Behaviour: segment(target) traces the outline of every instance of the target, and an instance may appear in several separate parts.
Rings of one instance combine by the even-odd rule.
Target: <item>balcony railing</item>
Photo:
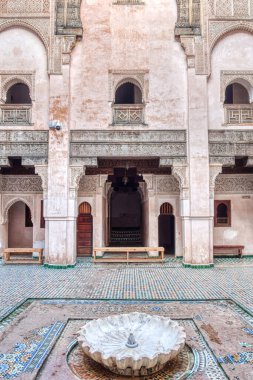
[[[0,124],[11,125],[22,125],[31,124],[31,114],[32,106],[30,105],[20,105],[12,104],[8,105],[4,104],[5,105],[0,105]]]
[[[113,123],[116,124],[143,124],[144,122],[144,105],[140,104],[142,105],[114,105],[113,108]]]
[[[253,124],[253,104],[238,105],[236,104],[234,105],[226,105],[224,106],[225,112],[225,123],[228,124],[238,125],[239,124]]]

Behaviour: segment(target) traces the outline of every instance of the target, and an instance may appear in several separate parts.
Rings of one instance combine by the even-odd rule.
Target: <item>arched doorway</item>
[[[165,249],[165,253],[168,254],[175,254],[175,218],[173,214],[173,208],[170,203],[165,202],[167,203],[162,204],[161,208],[160,209],[160,214],[158,218],[158,224],[159,242],[159,246],[164,247]]]
[[[110,226],[109,228],[110,236],[109,240],[110,246],[142,246],[143,244],[142,212],[142,207],[141,196],[139,192],[136,188],[132,187],[128,187],[121,189],[113,190],[110,197]]]
[[[10,208],[8,212],[8,248],[29,248],[33,247],[33,224],[32,220],[31,211],[29,207],[22,201],[18,201],[13,204]]]
[[[85,202],[83,202],[79,207],[79,212],[77,220],[77,256],[79,257],[90,256],[92,255],[93,243],[93,218],[91,212],[91,207],[89,203]]]

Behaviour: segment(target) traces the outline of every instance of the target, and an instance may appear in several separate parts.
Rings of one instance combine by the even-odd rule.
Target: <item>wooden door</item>
[[[91,213],[91,208],[89,204],[85,202],[80,205],[79,209],[79,213],[77,221],[77,256],[80,257],[86,256],[90,256],[92,255],[93,243],[93,219]]]

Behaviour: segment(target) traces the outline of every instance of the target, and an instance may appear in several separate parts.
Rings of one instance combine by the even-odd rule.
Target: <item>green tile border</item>
[[[183,267],[187,268],[198,269],[209,269],[214,267],[214,264],[191,264],[183,263]]]
[[[75,264],[63,265],[51,264],[45,263],[43,266],[48,269],[70,269],[75,267],[76,266],[76,262]]]

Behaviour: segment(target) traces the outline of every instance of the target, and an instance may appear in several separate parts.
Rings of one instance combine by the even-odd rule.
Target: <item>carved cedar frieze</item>
[[[219,175],[216,179],[215,186],[215,193],[219,193],[248,194],[252,194],[253,192],[253,176],[251,175]]]
[[[2,178],[2,191],[5,192],[20,192],[24,193],[31,192],[42,192],[42,181],[40,177],[36,175],[22,176],[24,175],[3,175]]]

